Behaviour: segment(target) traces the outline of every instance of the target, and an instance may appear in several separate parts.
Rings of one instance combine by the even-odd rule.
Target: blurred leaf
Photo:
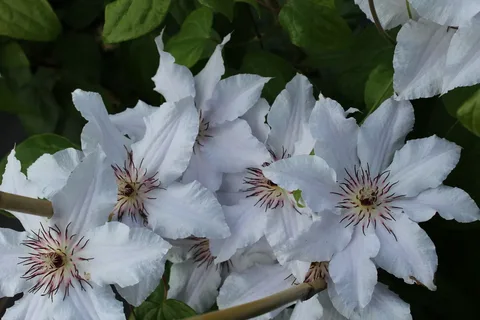
[[[25,85],[31,81],[32,77],[30,69],[30,64],[28,59],[20,45],[15,41],[11,41],[0,45],[0,71],[4,78],[11,83],[16,86],[21,87]]]
[[[285,5],[280,12],[279,17],[280,24],[288,33],[292,42],[296,45],[302,48],[308,53],[312,54],[325,51],[339,49],[347,47],[350,43],[351,37],[351,31],[347,24],[335,9],[333,0],[290,0]]]
[[[285,60],[278,56],[266,51],[258,50],[251,50],[245,55],[240,71],[243,73],[251,73],[260,75],[266,77],[273,77],[265,86],[263,92],[266,99],[271,103],[275,100],[276,96],[284,89],[286,84],[295,74],[294,68]]]
[[[173,17],[178,24],[181,25],[189,14],[196,9],[195,2],[192,0],[176,0],[171,3],[169,10],[169,12]]]
[[[165,46],[165,50],[169,52],[175,57],[176,63],[184,65],[191,68],[196,62],[202,58],[207,57],[213,52],[216,44],[210,37],[211,36],[213,16],[212,12],[209,8],[203,7],[194,11],[187,17],[182,25],[179,33],[169,39]]]
[[[5,79],[0,77],[0,111],[3,111],[16,114],[28,112],[28,108],[19,101],[17,97],[10,89]]]
[[[145,320],[168,320],[181,319],[196,315],[195,311],[185,304],[183,302],[171,299],[166,299],[164,283],[162,280],[159,285],[151,295],[140,306],[135,308],[135,318],[132,313],[128,320],[140,319]]]
[[[160,25],[164,18],[168,10],[171,0],[117,0],[106,5],[105,16],[105,23],[103,31],[103,38],[106,43],[116,43],[136,38],[145,34],[151,31]]]
[[[367,110],[371,113],[377,109],[382,103],[393,95],[393,68],[382,64],[375,68],[370,74],[365,87],[365,103]]]
[[[38,41],[50,41],[55,39],[61,31],[61,25],[57,17],[50,6],[47,0],[0,0],[0,35],[5,35],[14,38]]]
[[[233,16],[234,0],[199,0],[200,3],[216,12],[220,13],[224,15],[232,22]]]
[[[259,5],[257,1],[255,0],[233,0],[236,2],[242,2],[246,3],[250,5],[254,8],[256,12],[259,17],[261,16],[261,10]]]
[[[84,28],[88,26],[102,13],[104,6],[104,0],[73,0],[68,7],[63,15],[62,19],[66,24],[75,29],[80,29]]]
[[[468,88],[458,91],[454,91],[444,96],[443,99],[448,111],[453,115],[469,130],[476,135],[480,137],[480,90],[479,85],[475,87]]]

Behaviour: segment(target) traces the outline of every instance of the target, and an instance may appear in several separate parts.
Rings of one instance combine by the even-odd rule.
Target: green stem
[[[373,20],[380,34],[381,34],[390,42],[395,45],[397,43],[396,42],[385,30],[381,24],[381,23],[377,14],[374,3],[374,0],[368,0],[369,5]]]
[[[406,4],[408,15],[410,19],[413,19],[413,17],[410,5],[408,1],[409,0],[406,0]]]

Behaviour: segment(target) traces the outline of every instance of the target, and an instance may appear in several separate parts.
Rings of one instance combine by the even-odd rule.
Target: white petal
[[[198,182],[195,181],[188,184],[173,183],[165,190],[156,190],[149,193],[149,197],[156,198],[145,201],[145,206],[149,214],[149,226],[156,232],[162,236],[173,239],[184,238],[188,237],[192,235],[199,237],[206,237],[210,239],[224,238],[230,235],[228,227],[221,207],[212,192],[205,188]]]
[[[88,155],[96,150],[99,143],[99,137],[101,137],[101,133],[99,132],[95,123],[93,122],[87,122],[83,128],[81,134],[80,138],[81,140],[81,148],[84,154],[84,155]]]
[[[43,197],[40,188],[32,182],[28,180],[21,171],[21,162],[15,158],[15,149],[13,149],[7,157],[7,164],[2,179],[2,183],[0,186],[0,191],[11,193],[24,196],[36,198],[39,197]],[[25,230],[37,230],[41,222],[45,222],[46,218],[39,217],[32,215],[10,211],[8,211],[12,214],[20,221]]]
[[[339,181],[343,177],[345,168],[349,168],[358,163],[357,152],[357,140],[358,126],[354,118],[346,118],[343,108],[336,101],[320,96],[311,115],[310,122],[310,128],[312,135],[317,141],[315,145],[315,154],[319,157],[323,158],[330,167],[334,169],[338,176]]]
[[[20,259],[18,258],[27,256],[27,247],[21,245],[22,241],[27,240],[27,232],[18,232],[8,229],[0,228],[0,297],[12,297],[16,294],[24,291],[29,285],[26,280],[21,278],[27,270],[23,265],[19,266]]]
[[[210,123],[212,125],[220,124],[226,121],[232,121],[246,113],[249,109],[255,105],[260,97],[264,84],[269,81],[270,78],[261,77],[257,75],[243,74],[232,76],[220,81],[213,92],[212,98],[208,102],[205,110],[205,117]]]
[[[475,0],[459,0],[454,2],[449,0],[410,0],[411,6],[416,9],[421,16],[425,18],[436,22],[443,25],[460,26],[468,25],[473,17],[480,12],[480,3]]]
[[[189,183],[194,181],[198,181],[205,187],[211,191],[214,192],[218,190],[221,184],[222,180],[222,173],[218,171],[212,162],[205,159],[203,154],[200,152],[193,153],[188,166],[182,177],[182,182]]]
[[[314,222],[311,217],[305,213],[302,214],[294,209],[291,204],[288,204],[283,207],[272,210],[268,214],[265,235],[274,252],[278,253],[280,248],[284,245],[286,241],[297,237]],[[281,259],[282,255],[278,255],[280,264],[286,262]]]
[[[247,122],[251,128],[253,134],[260,142],[265,143],[266,140],[270,131],[270,127],[266,122],[266,118],[267,114],[270,109],[270,107],[266,99],[260,98],[256,104],[244,114],[241,118],[247,121]]]
[[[204,140],[204,146],[200,148],[203,158],[207,161],[211,162],[215,167],[217,171],[231,173],[240,172],[244,170],[248,167],[258,166],[270,159],[270,155],[263,144],[258,141],[252,134],[249,126],[245,120],[237,119],[231,122],[227,122],[219,126],[211,128],[208,133],[213,136]]]
[[[267,212],[262,208],[254,205],[258,200],[254,198],[247,198],[249,199],[241,200],[238,204],[231,206],[223,206],[226,220],[231,232],[231,236],[221,241],[216,242],[218,245],[211,244],[212,254],[216,257],[215,262],[217,263],[225,261],[235,254],[237,249],[244,248],[257,242],[265,233]]]
[[[145,119],[146,129],[144,138],[140,141],[132,145],[134,162],[138,164],[143,161],[142,165],[151,172],[158,172],[158,177],[162,185],[167,185],[180,177],[187,167],[193,151],[193,147],[198,131],[198,113],[195,109],[193,99],[189,97],[174,103],[166,102],[156,111]]]
[[[478,207],[471,197],[464,191],[458,188],[454,188],[442,185],[437,188],[424,191],[417,197],[417,201],[430,207],[436,211],[445,219],[450,220],[454,219],[459,222],[471,222],[480,220],[480,212]]]
[[[404,145],[406,135],[412,130],[414,122],[414,113],[412,105],[409,101],[402,101],[398,102],[392,99],[388,99],[372,114],[366,119],[360,128],[358,136],[358,155],[362,165],[365,168],[369,166],[372,177],[376,176],[384,170],[391,163],[394,153]]]
[[[167,252],[171,246],[159,236],[145,228],[130,228],[124,224],[117,222],[110,222],[85,234],[85,238],[90,240],[82,253],[84,256],[94,258],[91,260],[83,263],[83,267],[91,274],[91,281],[100,285],[117,284],[122,287],[131,286],[147,278],[152,274],[163,274],[163,271]]]
[[[390,205],[399,209],[394,209],[394,213],[406,214],[410,219],[416,222],[422,222],[430,220],[435,214],[437,211],[428,205],[418,201],[418,197],[414,198],[407,198],[405,199],[401,198],[397,200],[391,202]]]
[[[309,300],[303,301],[299,301],[295,306],[292,314],[290,320],[317,320],[322,319],[323,313],[323,309],[317,297],[313,295]]]
[[[71,173],[80,162],[84,155],[79,151],[73,148],[69,148],[57,152],[53,155],[46,153],[41,156],[28,168],[27,173],[29,180],[30,180],[37,184],[46,198],[50,198],[57,192],[67,184],[67,180]]]
[[[96,141],[102,148],[113,163],[123,163],[125,156],[125,146],[129,146],[130,140],[123,136],[121,132],[115,127],[110,119],[100,94],[93,92],[88,92],[77,89],[72,94],[73,102],[76,108],[86,120],[93,124],[90,128],[92,129],[92,132],[88,131],[86,132],[97,136],[95,137],[88,135],[88,138]]]
[[[268,137],[267,144],[278,158],[285,152],[292,155],[309,154],[312,150],[315,142],[310,133],[308,124],[315,102],[312,85],[304,75],[297,74],[291,81],[287,83],[286,87],[276,98],[268,115],[268,122],[272,128]]]
[[[69,295],[64,301],[57,303],[52,312],[54,320],[120,320],[125,319],[125,316],[122,302],[115,299],[115,295],[109,286],[101,287],[93,285],[93,288],[89,288],[84,291],[77,287],[70,289]]]
[[[105,156],[102,152],[98,151],[87,156],[73,171],[69,177],[65,186],[52,197],[52,201],[54,212],[52,219],[52,223],[56,223],[61,227],[65,227],[70,223],[69,230],[74,234],[83,235],[85,231],[104,224],[108,219],[109,214],[112,212],[117,200],[117,186],[114,174]]]
[[[219,309],[223,309],[234,306],[257,300],[274,294],[292,287],[292,281],[289,270],[277,264],[278,265],[259,265],[252,268],[243,273],[233,273],[226,279],[221,289],[217,301]],[[288,304],[261,316],[252,318],[258,320],[266,320],[273,317],[288,306]]]
[[[292,274],[299,282],[304,280],[310,268],[311,262],[300,261],[298,260],[294,260],[286,263],[285,266],[286,267],[292,272]]]
[[[380,283],[378,283],[375,288],[370,303],[363,309],[354,312],[354,313],[350,319],[354,320],[369,319],[374,319],[409,320],[413,319],[410,313],[410,306],[406,303],[396,294],[388,289],[388,287]]]
[[[410,19],[407,7],[407,1],[403,0],[385,0],[381,1],[375,1],[375,8],[381,24],[384,29],[387,30],[394,28],[405,23]],[[373,20],[368,0],[355,0],[355,2],[371,21]]]
[[[155,84],[155,90],[164,96],[167,102],[173,102],[178,101],[188,96],[195,97],[195,85],[193,76],[189,69],[181,65],[175,64],[175,59],[170,53],[163,51],[162,33],[160,36],[156,37],[155,40],[160,57],[160,61],[158,69],[155,75],[152,79]]]
[[[397,35],[397,45],[395,49],[393,62],[394,70],[394,90],[398,95],[397,99],[408,100],[431,97],[441,93],[442,89],[447,53],[451,39],[456,31],[422,19],[417,22],[412,20],[405,24]]]
[[[210,309],[215,302],[221,282],[220,272],[221,266],[205,263],[200,265],[191,260],[185,262],[173,264],[171,268],[169,285],[168,298],[180,300],[190,306],[198,313],[203,313]]]
[[[352,234],[352,228],[346,228],[340,223],[341,217],[328,211],[322,213],[321,219],[315,221],[311,226],[298,236],[285,242],[284,245],[279,246],[276,255],[280,261],[298,260],[311,262],[312,261],[329,261],[334,254],[344,249],[350,241]]]
[[[228,205],[230,206],[238,203],[241,199],[245,198],[245,192],[240,191],[246,187],[244,180],[246,176],[246,172],[242,172],[238,173],[231,173],[223,174],[222,184],[216,194],[219,201],[222,205]]]
[[[480,34],[478,31],[478,27],[473,27],[471,28],[460,28],[453,37],[447,54],[445,75],[443,84],[442,93],[445,93],[457,87],[462,87],[474,85],[480,83]]]
[[[144,118],[147,117],[157,110],[158,108],[149,105],[142,101],[138,101],[138,102],[134,108],[128,108],[120,113],[114,114],[109,116],[111,121],[115,126],[122,134],[126,135],[135,142],[142,139],[145,133],[146,128]]]
[[[408,197],[416,196],[421,192],[429,188],[434,188],[440,185],[455,167],[459,160],[460,156],[460,147],[453,143],[436,136],[432,136],[427,138],[412,140],[408,141],[400,150],[396,152],[392,163],[388,168],[391,174],[389,181],[399,182],[390,190],[398,195],[404,195]]]
[[[341,313],[348,318],[355,308],[363,308],[370,302],[374,288],[377,282],[377,271],[375,265],[371,259],[376,256],[380,248],[380,242],[376,235],[369,228],[364,235],[361,228],[357,227],[349,244],[344,250],[334,255],[329,265],[329,272],[332,280],[335,284],[335,290],[343,302],[344,308]]]
[[[164,268],[162,268],[153,273],[145,275],[143,279],[138,283],[134,285],[121,288],[121,286],[115,285],[117,292],[130,304],[134,306],[140,306],[157,287],[159,285],[163,275]]]
[[[310,208],[316,212],[320,212],[324,210],[333,208],[337,203],[336,199],[330,192],[336,188],[336,174],[322,158],[315,156],[301,155],[286,159],[277,161],[262,170],[264,175],[269,179],[283,188],[289,191],[293,191],[299,189],[302,191],[302,196]]]
[[[323,309],[323,315],[321,319],[322,320],[346,320],[347,318],[340,314],[337,310],[333,305],[328,293],[329,290],[330,291],[330,287],[328,291],[327,290],[325,290],[317,294],[316,298],[317,297]]]
[[[229,261],[231,262],[231,270],[234,272],[241,273],[257,264],[270,265],[276,264],[277,262],[272,250],[272,249],[264,237],[263,237],[254,244],[243,249],[237,250],[237,252],[233,255]],[[210,244],[212,247],[212,242],[216,242],[211,240]]]
[[[223,47],[230,39],[231,37],[229,33],[223,40],[221,44],[218,45],[205,66],[194,78],[195,83],[196,93],[195,102],[198,109],[202,110],[206,107],[205,104],[207,100],[211,98],[215,87],[220,80],[222,76],[225,72],[224,61],[223,63],[222,52]]]
[[[377,226],[376,232],[381,242],[381,248],[375,260],[376,264],[390,273],[400,278],[403,278],[406,283],[414,283],[413,277],[431,290],[437,289],[433,282],[438,260],[435,250],[435,246],[426,233],[419,227],[417,223],[413,222],[404,215],[401,215],[394,221],[388,224],[393,233],[389,233],[383,226]]]
[[[43,320],[49,320],[53,319],[52,309],[54,308],[56,304],[61,303],[61,299],[56,299],[52,302],[47,296],[43,296],[40,294],[25,293],[23,297],[20,300],[16,301],[14,305],[6,310],[6,312],[2,318],[4,320],[24,320],[28,319]]]

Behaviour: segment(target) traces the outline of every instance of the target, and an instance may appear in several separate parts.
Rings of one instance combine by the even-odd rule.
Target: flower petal
[[[200,148],[203,158],[214,166],[217,171],[228,173],[240,172],[244,170],[248,167],[259,166],[270,159],[270,155],[264,145],[257,140],[252,134],[249,126],[245,120],[237,119],[233,121],[225,123],[221,125],[210,129],[209,133],[212,137],[208,138],[203,142],[204,146]]]
[[[284,152],[294,155],[309,154],[312,150],[315,142],[310,133],[308,124],[315,102],[312,85],[304,75],[297,74],[291,81],[287,83],[286,87],[276,98],[268,115],[268,122],[272,128],[268,137],[267,144],[279,159]]]
[[[132,286],[122,287],[118,285],[114,285],[116,290],[129,304],[137,307],[141,305],[156,288],[159,284],[163,276],[164,268],[160,268],[154,273],[149,274],[144,277],[140,282]]]
[[[232,273],[225,281],[220,291],[217,301],[219,309],[223,309],[234,306],[257,300],[274,294],[292,287],[292,281],[289,270],[277,264],[278,265],[257,265],[242,273]],[[253,319],[260,320],[264,320],[271,319],[289,305],[285,305],[275,310]]]
[[[464,26],[469,24],[475,15],[480,12],[480,3],[475,0],[461,0],[453,2],[449,0],[410,0],[411,6],[416,9],[421,16],[425,18],[436,22],[443,25],[458,26]]]
[[[162,42],[163,30],[162,34],[155,38],[155,40],[160,57],[160,61],[158,69],[155,75],[152,79],[155,84],[154,90],[162,94],[167,102],[175,102],[189,96],[193,98],[195,95],[195,85],[193,76],[189,69],[184,66],[176,64],[173,56],[169,53],[164,51],[163,40]]]
[[[54,214],[51,220],[53,224],[57,224],[63,228],[70,224],[69,231],[73,234],[83,235],[85,231],[104,224],[108,219],[109,214],[112,212],[117,200],[117,186],[114,174],[104,154],[100,150],[87,156],[73,171],[69,177],[65,186],[52,197],[52,201]]]
[[[28,288],[29,284],[27,280],[22,278],[23,274],[28,270],[23,265],[19,266],[20,259],[18,258],[27,256],[27,252],[26,247],[21,245],[22,241],[27,239],[27,232],[19,232],[9,229],[0,228],[0,297],[12,297],[16,294],[24,291]]]
[[[207,312],[215,302],[221,282],[221,275],[220,277],[221,266],[205,263],[200,265],[191,260],[185,262],[173,264],[171,268],[169,285],[168,298],[180,300],[193,308],[196,312],[201,313]]]
[[[401,198],[398,200],[392,201],[390,204],[391,207],[395,207],[398,209],[393,209],[394,213],[398,213],[400,210],[400,214],[405,214],[412,220],[416,222],[422,222],[430,220],[435,214],[436,210],[429,206],[425,204],[418,201],[418,197],[414,198],[407,198],[405,199]]]
[[[134,163],[141,163],[143,160],[143,166],[152,172],[158,172],[158,177],[163,186],[167,185],[180,177],[187,167],[193,151],[193,147],[198,131],[198,113],[195,108],[193,100],[190,96],[175,103],[166,102],[161,107],[148,117],[145,118],[146,130],[144,138],[140,141],[132,145]]]
[[[71,289],[69,295],[64,301],[57,303],[52,311],[53,317],[54,320],[121,320],[125,319],[125,316],[122,302],[115,299],[115,295],[109,286],[101,287],[93,284],[93,288],[89,288],[85,290],[75,287]]]
[[[88,145],[92,146],[94,141],[99,144],[100,144],[103,150],[113,163],[122,163],[125,158],[125,146],[130,146],[130,141],[115,127],[110,119],[100,94],[93,92],[88,92],[78,89],[72,93],[73,102],[76,108],[88,122],[94,124],[89,127],[91,130],[84,132],[91,141]]]
[[[61,299],[55,299],[52,301],[46,296],[39,294],[25,293],[21,299],[16,301],[14,305],[6,310],[5,314],[2,316],[2,320],[23,320],[30,319],[47,320],[54,319],[53,317],[52,310],[57,304],[61,303]]]
[[[0,187],[0,191],[7,192],[24,196],[36,198],[39,197],[43,197],[40,188],[32,182],[28,180],[25,175],[21,172],[21,162],[15,158],[15,149],[13,149],[7,157],[7,162]],[[8,211],[12,214],[20,221],[25,230],[37,230],[41,222],[45,222],[47,219],[36,216],[12,211]]]
[[[69,148],[57,152],[53,155],[46,153],[41,156],[28,168],[27,173],[29,180],[37,184],[42,189],[42,193],[46,198],[50,198],[57,192],[67,184],[67,180],[71,173],[80,162],[84,155],[79,151],[73,148]]]
[[[262,169],[264,176],[288,191],[293,191],[299,189],[302,191],[302,196],[310,208],[316,212],[320,212],[324,210],[333,208],[337,202],[335,197],[330,192],[336,188],[336,174],[322,158],[315,156],[301,155],[286,159],[277,161]]]
[[[447,54],[446,63],[446,67],[443,84],[442,93],[445,93],[457,87],[462,87],[474,85],[480,83],[480,53],[480,34],[477,27],[472,28],[460,28],[453,37]]]
[[[417,223],[413,222],[404,215],[400,215],[396,220],[388,225],[392,232],[391,233],[381,226],[376,228],[376,232],[381,242],[381,248],[374,260],[377,265],[397,277],[402,278],[408,283],[413,283],[417,281],[424,285],[431,290],[437,289],[433,282],[438,261],[434,245],[426,233],[419,227]]]
[[[232,257],[239,248],[244,248],[257,242],[265,233],[267,212],[262,208],[254,205],[258,200],[254,198],[249,198],[241,201],[237,204],[232,206],[223,206],[226,220],[232,234],[227,238],[216,242],[212,242],[211,245],[212,254],[216,257],[215,262],[218,263],[226,261]]]
[[[446,26],[441,26],[420,18],[418,22],[411,20],[403,26],[397,36],[397,45],[395,49],[393,62],[394,70],[394,91],[399,95],[395,99],[408,100],[431,97],[441,93],[442,89],[447,53],[451,40],[456,30],[450,29]]]
[[[220,81],[213,92],[212,98],[207,103],[207,108],[203,110],[205,113],[205,117],[213,126],[228,121],[232,121],[246,113],[249,109],[255,105],[260,97],[263,87],[270,79],[256,75],[244,74],[234,75]]]
[[[159,236],[145,228],[130,228],[124,224],[117,222],[109,222],[102,226],[94,229],[85,234],[85,238],[90,240],[82,253],[84,256],[94,258],[83,263],[83,268],[89,272],[91,276],[91,281],[100,285],[116,284],[122,287],[132,286],[149,277],[153,274],[163,274],[164,266],[167,252],[171,246]]]
[[[352,228],[346,228],[340,223],[341,217],[331,212],[326,211],[322,213],[321,218],[317,220],[307,229],[298,236],[287,241],[277,249],[276,254],[277,258],[281,261],[299,260],[304,261],[329,261],[334,254],[344,249],[350,241],[352,236]]]
[[[146,128],[144,118],[149,116],[159,108],[148,105],[144,101],[139,101],[134,108],[128,108],[120,113],[114,114],[109,116],[111,121],[115,126],[122,134],[127,135],[131,140],[135,142],[141,140],[145,133]]]
[[[344,250],[334,255],[329,265],[329,270],[330,276],[335,286],[335,290],[338,294],[341,301],[343,301],[344,309],[341,313],[348,318],[356,308],[365,308],[370,301],[377,281],[377,270],[371,258],[375,257],[379,251],[380,247],[380,242],[375,233],[368,229],[364,235],[362,229],[357,227],[354,231],[353,236],[350,242]]]
[[[183,183],[189,183],[195,181],[199,182],[208,189],[213,192],[217,191],[220,187],[222,180],[222,172],[217,171],[213,163],[205,159],[201,152],[193,153],[188,166],[186,170],[183,175],[182,180]]]
[[[434,188],[440,185],[455,167],[459,160],[460,156],[460,147],[453,143],[436,136],[432,136],[427,138],[412,140],[408,141],[400,150],[395,153],[392,163],[387,170],[391,173],[389,181],[395,182],[399,182],[391,188],[391,192],[409,197],[417,196],[421,192],[429,188]]]
[[[272,210],[268,213],[265,234],[266,238],[276,254],[278,253],[280,248],[285,244],[285,242],[291,239],[296,238],[307,228],[314,222],[311,217],[305,213],[301,213],[295,210],[293,206],[288,204],[283,207]],[[280,254],[278,259],[282,265],[286,261],[281,260],[282,255]]]
[[[272,249],[264,237],[261,238],[261,239],[252,245],[242,249],[237,250],[237,252],[233,255],[229,261],[231,264],[230,270],[234,272],[241,273],[257,264],[270,265],[276,264],[277,262]],[[212,247],[212,241],[210,243]],[[213,242],[219,241],[217,240]]]
[[[222,52],[223,47],[230,39],[231,37],[229,33],[223,40],[221,44],[218,45],[205,66],[194,78],[196,91],[195,101],[196,105],[199,110],[204,110],[206,106],[206,102],[211,98],[214,90],[216,86],[225,72],[224,61],[223,63]]]
[[[373,113],[365,120],[359,131],[358,138],[358,156],[363,167],[366,168],[368,163],[372,177],[375,177],[383,171],[391,163],[394,153],[404,145],[406,135],[412,130],[414,122],[414,113],[412,105],[409,101],[403,101],[397,102],[391,98],[387,100]]]
[[[198,182],[195,181],[188,184],[173,183],[165,190],[158,190],[152,191],[149,195],[152,199],[145,201],[145,206],[149,214],[149,226],[156,232],[162,236],[173,239],[184,238],[188,237],[192,235],[199,237],[206,237],[210,239],[224,238],[230,235],[228,227],[221,207],[212,192],[205,188]]]
[[[384,0],[382,1],[375,1],[375,7],[376,11],[381,24],[384,29],[387,30],[394,28],[405,23],[410,19],[409,15],[409,11],[407,7],[407,2],[403,0]],[[371,21],[373,20],[368,0],[355,0],[355,2]]]
[[[325,290],[317,294],[317,298],[322,306],[323,310],[323,315],[321,319],[322,320],[348,320],[344,316],[339,313],[332,303],[332,301],[328,293],[332,291],[332,288],[328,288],[328,292],[327,290]]]
[[[471,222],[480,220],[480,212],[478,207],[471,197],[464,191],[458,188],[454,188],[442,185],[437,188],[424,191],[417,197],[417,201],[430,207],[436,211],[445,219],[450,220],[454,219],[459,222]]]
[[[292,314],[290,320],[318,320],[322,319],[323,313],[323,309],[317,297],[314,296],[309,299],[305,301],[299,301],[295,306]]]
[[[245,184],[244,180],[246,176],[246,172],[241,172],[239,173],[229,173],[223,174],[222,184],[216,194],[219,201],[222,205],[228,205],[230,206],[238,203],[241,199],[245,198],[246,193],[240,190],[245,189]]]
[[[312,112],[310,120],[310,128],[312,135],[317,141],[315,145],[315,154],[325,160],[328,165],[335,170],[338,176],[337,179],[342,180],[345,168],[350,168],[354,165],[358,164],[357,149],[357,140],[358,126],[354,118],[346,118],[343,108],[336,101],[320,96]]]
[[[252,133],[260,142],[265,143],[267,139],[270,129],[269,125],[266,122],[266,116],[270,109],[270,107],[266,99],[260,98],[256,104],[244,114],[241,118],[245,120],[249,125],[251,127]]]

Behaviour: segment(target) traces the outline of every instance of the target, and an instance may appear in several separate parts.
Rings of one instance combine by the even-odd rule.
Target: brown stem
[[[24,213],[44,217],[51,218],[53,214],[53,208],[51,202],[47,200],[37,199],[22,196],[4,192],[0,192],[0,209]]]
[[[186,319],[187,320],[246,320],[267,313],[287,304],[299,300],[307,300],[319,292],[325,289],[327,285],[324,279],[320,278],[311,283],[303,283],[278,293],[265,298],[233,307],[196,316]]]
[[[377,14],[376,9],[374,4],[374,0],[368,0],[370,10],[375,24],[380,34],[381,34],[390,42],[395,45],[396,43],[395,39],[392,38],[385,30],[381,24],[381,23]]]

